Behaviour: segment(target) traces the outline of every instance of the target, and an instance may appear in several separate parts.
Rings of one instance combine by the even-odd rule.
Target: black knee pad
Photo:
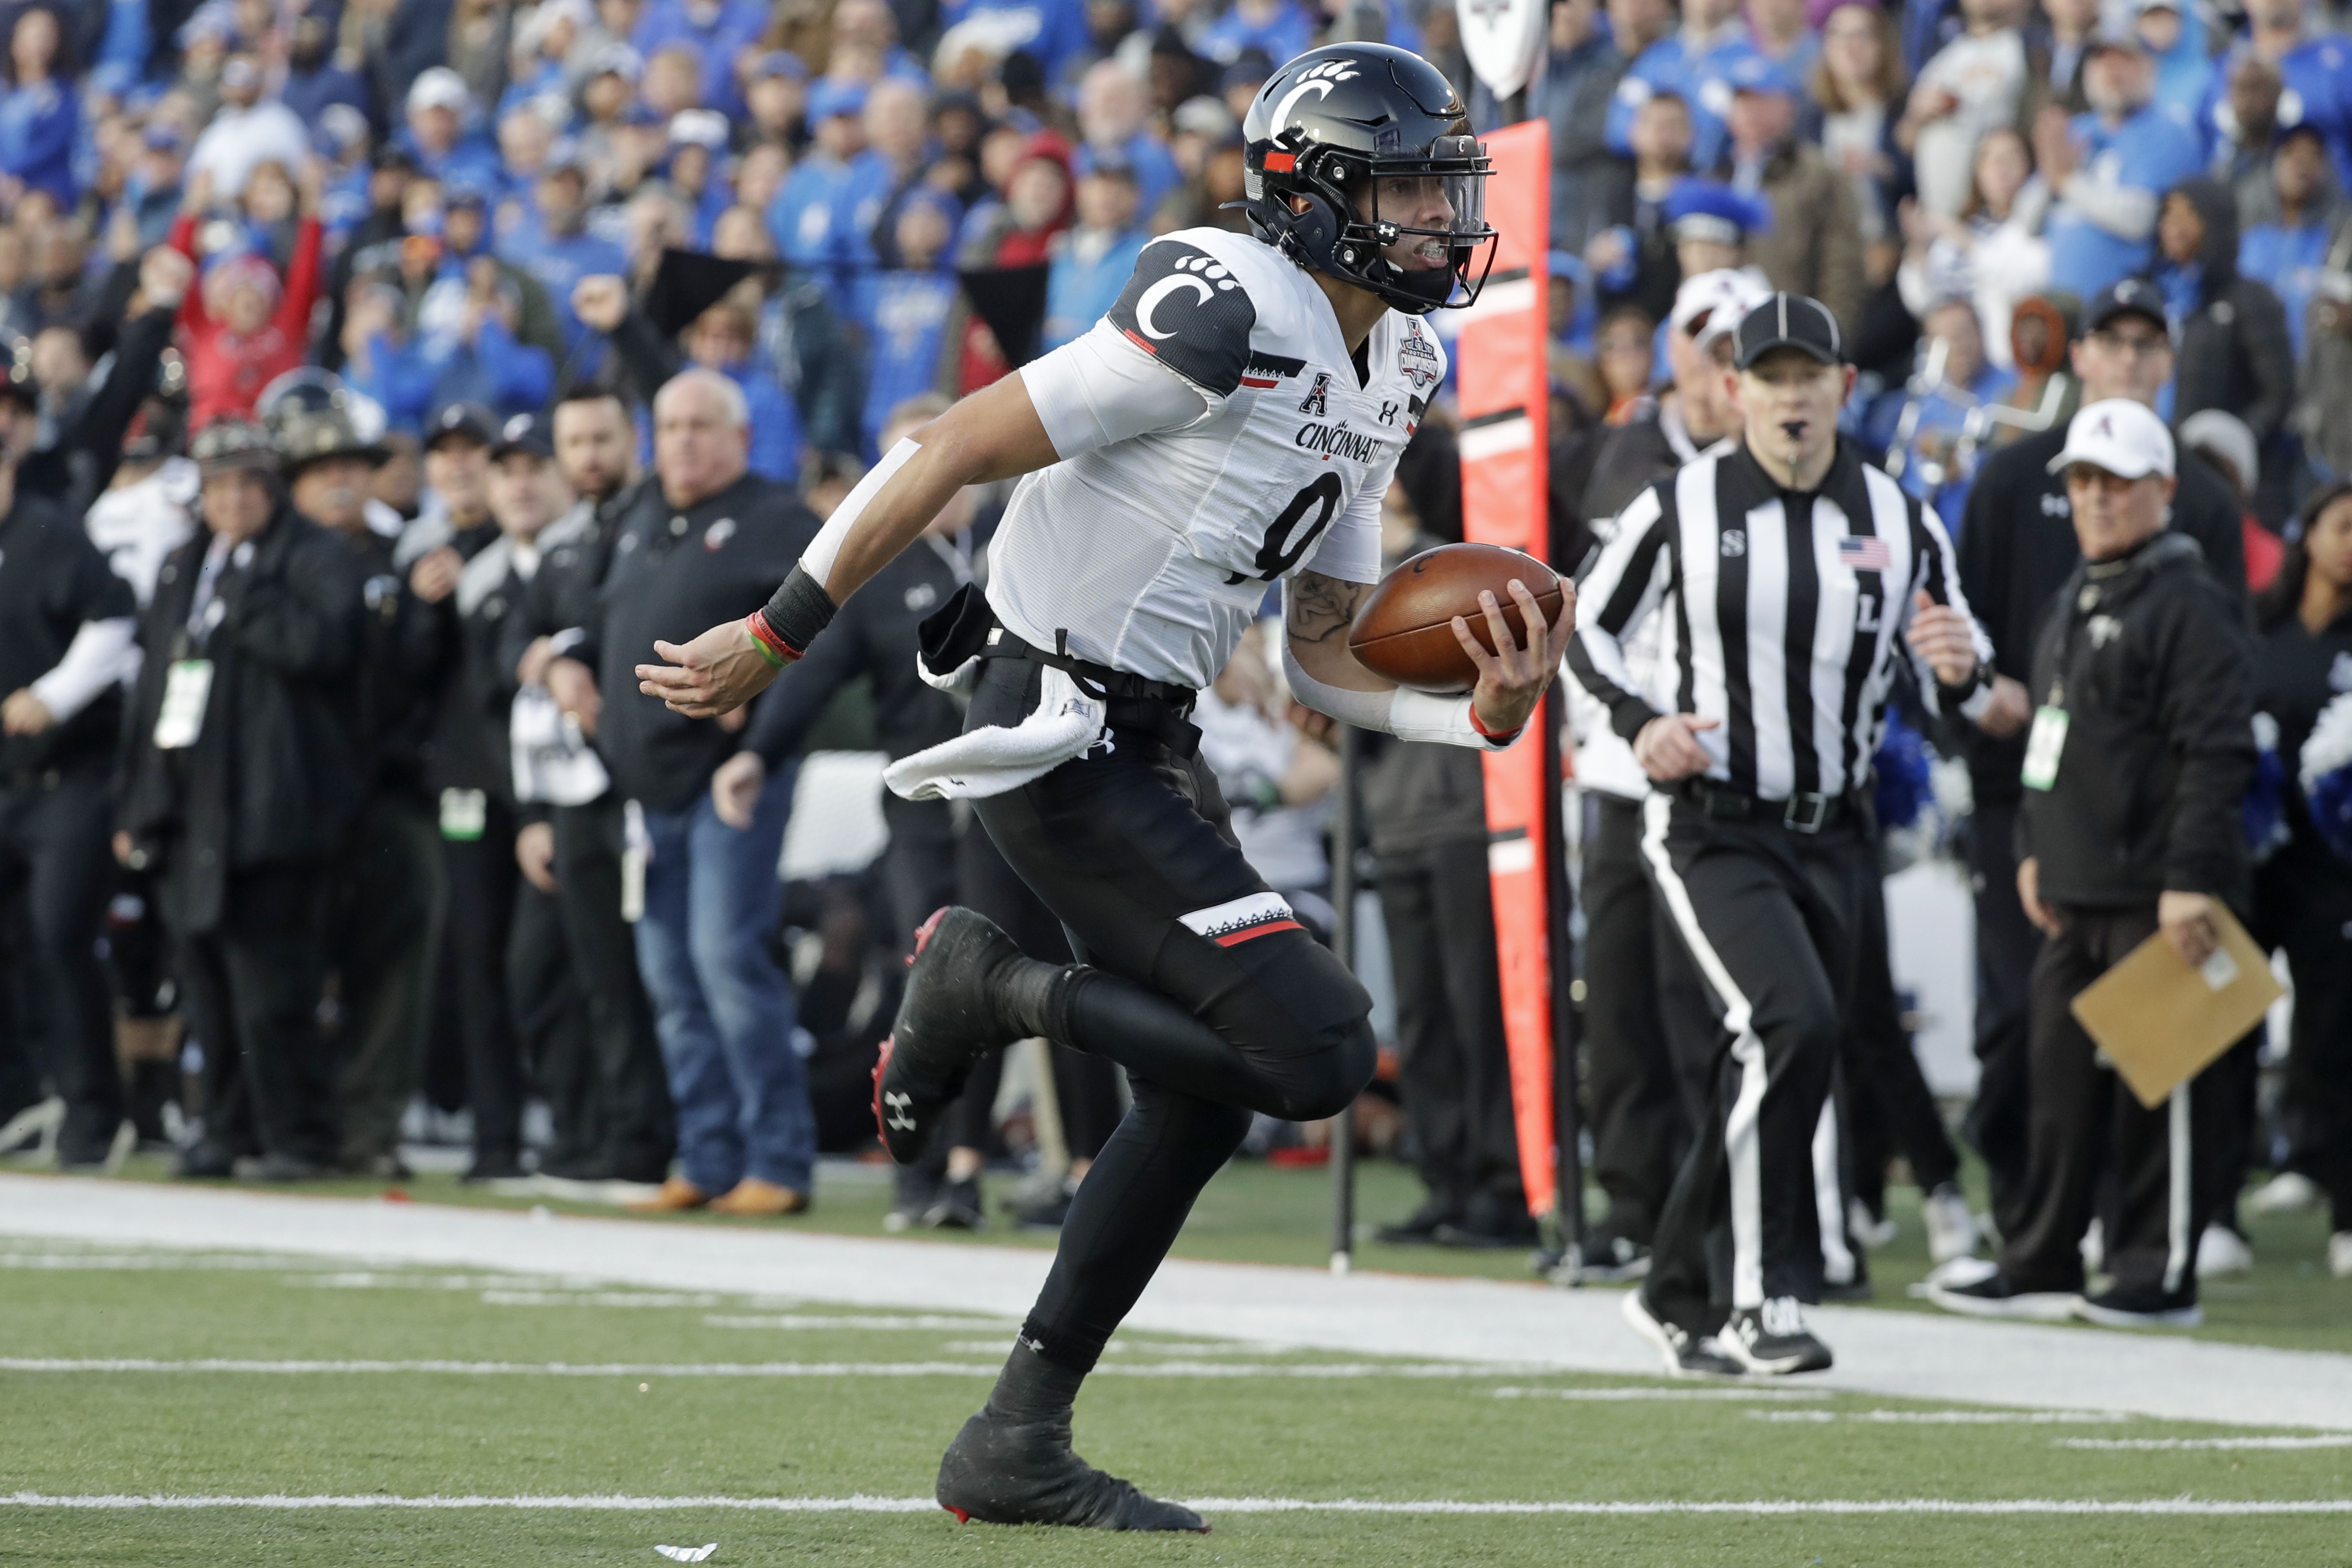
[[[1280,931],[1223,950],[1201,944],[1227,966],[1228,982],[1202,1016],[1244,1051],[1276,1088],[1276,1102],[1260,1108],[1286,1121],[1318,1120],[1338,1113],[1369,1082],[1376,1065],[1377,1042],[1370,1026],[1370,996],[1336,955],[1301,930]]]
[[[1301,1059],[1288,1120],[1317,1121],[1342,1114],[1371,1079],[1377,1068],[1378,1043],[1368,1016],[1355,1019],[1344,1027],[1339,1039],[1312,1057]]]

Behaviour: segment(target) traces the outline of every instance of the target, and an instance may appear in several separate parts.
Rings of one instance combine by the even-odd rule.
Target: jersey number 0
[[[1269,582],[1284,575],[1304,557],[1330,521],[1341,498],[1342,487],[1339,473],[1328,470],[1297,492],[1273,521],[1255,557],[1255,575]],[[1292,535],[1310,506],[1320,502],[1315,520],[1293,539]],[[1235,584],[1244,580],[1243,574],[1234,573],[1228,580]]]

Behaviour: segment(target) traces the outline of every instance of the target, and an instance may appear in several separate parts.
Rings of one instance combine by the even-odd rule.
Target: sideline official
[[[1601,702],[1658,791],[1644,805],[1643,854],[1664,907],[1720,1008],[1712,1108],[1666,1201],[1645,1286],[1625,1299],[1628,1321],[1663,1351],[1671,1371],[1789,1373],[1828,1367],[1832,1352],[1806,1329],[1801,1303],[1821,1299],[1823,1252],[1812,1163],[1852,992],[1852,951],[1863,899],[1878,895],[1867,788],[1888,689],[1906,640],[1927,705],[1974,715],[1990,700],[1987,647],[1960,595],[1949,542],[1937,518],[1837,437],[1836,419],[1854,379],[1834,319],[1817,300],[1779,293],[1746,315],[1735,333],[1739,445],[1694,460],[1630,505],[1581,590],[1592,610],[1569,647],[1570,668]],[[1672,683],[1674,711],[1661,712],[1632,684],[1621,642],[1654,613],[1675,626],[1660,687]]]
[[[2046,941],[2031,979],[2030,1147],[2017,1224],[2006,1227],[1999,1270],[1975,1282],[1930,1288],[1937,1304],[1976,1316],[2077,1317],[2116,1327],[2197,1323],[2198,1242],[2222,1199],[2221,1139],[2237,1101],[2235,1052],[2175,1089],[2168,1106],[2148,1110],[2100,1059],[2069,1007],[2075,995],[2159,929],[2187,963],[2200,963],[2214,952],[2221,906],[2251,903],[2242,808],[2252,768],[2251,644],[2234,598],[2203,569],[2197,542],[2166,529],[2176,485],[2174,441],[2156,414],[2133,400],[2090,404],[2075,416],[2052,468],[2063,474],[2084,561],[2063,586],[2037,642],[2031,694],[2037,706],[2021,774],[2018,899]],[[2111,1164],[2118,1195],[2105,1247],[2110,1286],[2086,1298],[2080,1246]]]

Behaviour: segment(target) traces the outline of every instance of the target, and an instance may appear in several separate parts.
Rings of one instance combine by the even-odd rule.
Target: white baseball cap
[[[2144,405],[2129,399],[2107,399],[2084,406],[2070,422],[2063,449],[2048,463],[2048,471],[2059,475],[2075,464],[2086,464],[2129,480],[2154,474],[2171,479],[2175,473],[2175,445],[2171,435],[2158,416]]]
[[[1685,278],[1678,289],[1668,319],[1674,331],[1691,334],[1693,322],[1705,318],[1694,334],[1703,348],[1715,338],[1736,328],[1744,316],[1770,295],[1769,288],[1744,271],[1723,268]]]
[[[472,95],[464,79],[456,70],[445,66],[429,68],[415,78],[405,100],[405,110],[412,115],[434,108],[447,109],[464,115],[472,106]]]

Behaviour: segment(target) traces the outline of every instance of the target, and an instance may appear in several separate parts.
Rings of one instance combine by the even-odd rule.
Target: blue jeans
[[[643,812],[652,852],[646,874],[644,912],[634,929],[638,962],[649,994],[677,1116],[682,1176],[707,1194],[723,1194],[747,1175],[807,1193],[810,1189],[816,1139],[804,1065],[792,1044],[796,1015],[789,979],[770,958],[765,942],[779,922],[782,895],[778,862],[798,765],[789,763],[769,775],[748,830],[732,829],[719,821],[707,791],[686,808]]]

